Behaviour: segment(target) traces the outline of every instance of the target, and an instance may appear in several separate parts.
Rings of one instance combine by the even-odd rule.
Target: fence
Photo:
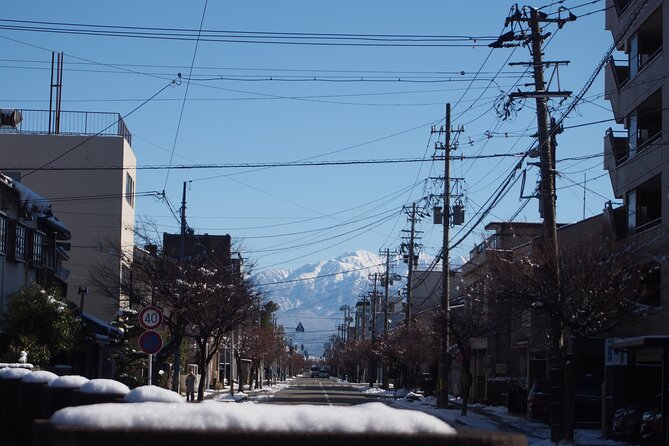
[[[0,127],[0,132],[5,133],[36,134],[49,134],[103,136],[122,136],[127,140],[128,144],[132,144],[132,136],[120,114],[116,113],[103,112],[61,111],[57,123],[55,111],[21,109],[22,121],[15,127]]]

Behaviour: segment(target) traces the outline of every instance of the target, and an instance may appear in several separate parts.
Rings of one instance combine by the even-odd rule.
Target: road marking
[[[333,406],[333,404],[330,399],[329,395],[328,395],[323,387],[322,383],[319,378],[319,385],[324,395],[329,406]]]

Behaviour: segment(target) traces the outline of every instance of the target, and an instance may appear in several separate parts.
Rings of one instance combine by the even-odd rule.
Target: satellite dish
[[[0,127],[9,127],[16,128],[22,121],[22,113],[18,110],[8,110],[4,109],[0,111]]]

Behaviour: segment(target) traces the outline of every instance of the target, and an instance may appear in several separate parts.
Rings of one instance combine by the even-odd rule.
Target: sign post
[[[162,326],[163,317],[162,312],[158,307],[152,306],[145,306],[139,313],[138,317],[140,325],[147,330],[139,336],[138,340],[139,348],[144,352],[148,354],[148,385],[152,385],[152,377],[153,369],[152,365],[153,359],[153,355],[161,349],[163,344],[161,335],[154,330]]]

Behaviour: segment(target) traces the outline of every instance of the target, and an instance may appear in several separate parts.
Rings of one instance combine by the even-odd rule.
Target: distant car
[[[312,365],[310,371],[310,377],[314,378],[318,377],[320,373],[321,367],[317,365]]]
[[[328,378],[329,376],[329,369],[326,367],[321,367],[318,376],[322,378]]]

